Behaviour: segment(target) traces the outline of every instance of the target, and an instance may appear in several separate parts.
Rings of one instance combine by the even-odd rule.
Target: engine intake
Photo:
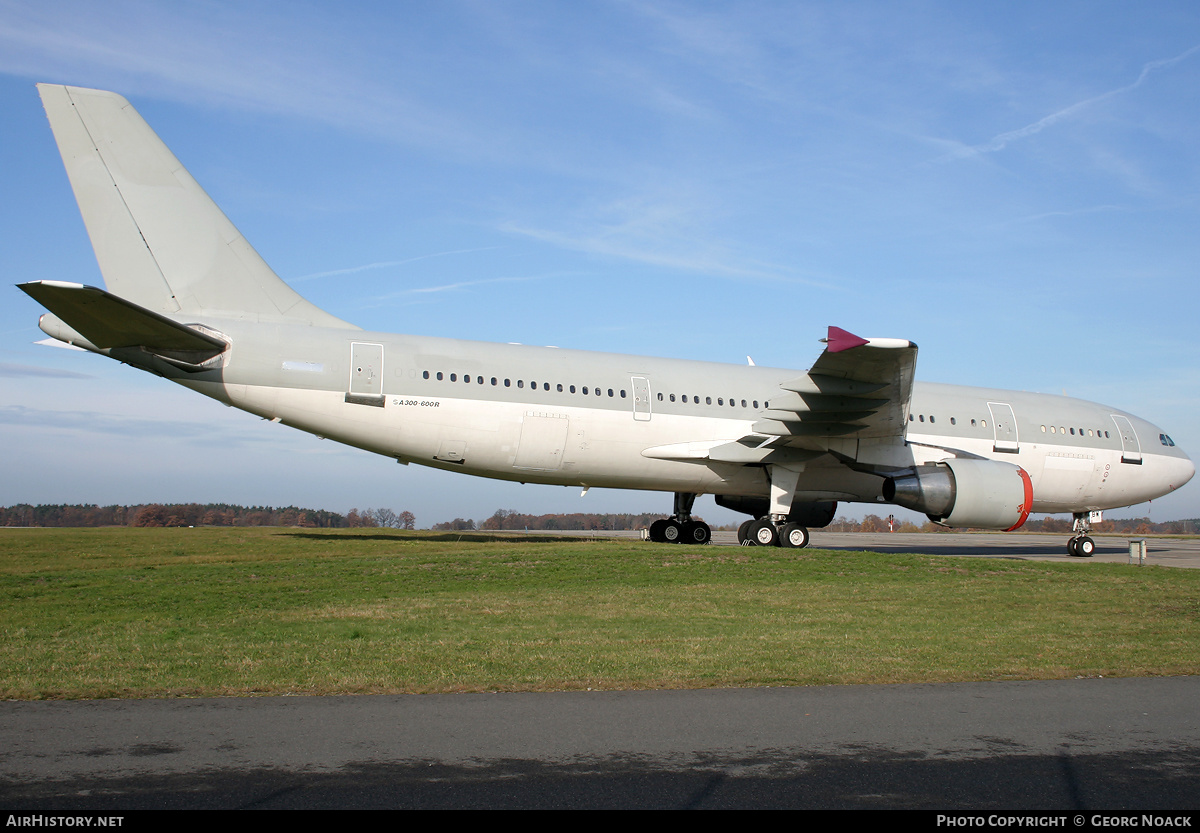
[[[1023,525],[1029,514],[1033,496],[1032,484],[1028,474],[1021,467],[1008,463],[985,460],[953,459],[936,464],[918,467],[912,475],[886,479],[883,490],[884,500],[927,514],[932,521],[953,527],[965,527],[1011,531]]]

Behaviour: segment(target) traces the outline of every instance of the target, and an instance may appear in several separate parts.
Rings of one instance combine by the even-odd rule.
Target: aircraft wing
[[[910,341],[898,339],[864,339],[831,325],[825,340],[826,348],[806,375],[782,383],[780,392],[771,396],[768,409],[751,427],[756,433],[783,438],[789,446],[819,449],[828,439],[902,439],[906,430],[918,347]]]
[[[753,433],[734,441],[691,442],[646,448],[641,454],[649,458],[719,462],[747,465],[792,464],[803,463],[823,455],[834,440],[877,439],[902,441],[906,431],[918,347],[910,341],[897,339],[864,339],[831,325],[825,342],[827,347],[807,374],[781,383],[780,390],[770,395],[769,407],[751,427]]]

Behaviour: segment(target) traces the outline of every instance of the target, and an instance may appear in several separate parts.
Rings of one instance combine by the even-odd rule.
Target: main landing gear
[[[1096,547],[1095,541],[1089,536],[1090,530],[1090,522],[1089,513],[1074,513],[1073,531],[1075,535],[1068,541],[1067,548],[1068,554],[1075,557],[1092,557]]]
[[[770,496],[769,513],[761,518],[743,523],[738,532],[739,544],[743,546],[778,546],[790,548],[804,548],[810,543],[810,533],[804,525],[789,520],[803,466],[792,466],[775,465],[766,467],[770,481]]]
[[[740,546],[780,546],[790,548],[802,548],[808,546],[811,538],[808,529],[799,523],[784,521],[779,523],[767,516],[761,519],[745,521],[738,529],[738,541]]]
[[[697,494],[675,492],[674,513],[671,518],[661,519],[652,523],[649,530],[650,540],[656,542],[695,544],[708,544],[711,539],[711,529],[705,522],[691,519],[691,511]]]

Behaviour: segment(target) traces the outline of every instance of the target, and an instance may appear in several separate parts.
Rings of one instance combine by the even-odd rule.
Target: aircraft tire
[[[752,546],[777,546],[779,543],[779,534],[774,524],[769,520],[758,520],[753,522],[749,530],[748,540]]]
[[[664,533],[664,529],[667,523],[667,519],[660,519],[655,521],[650,525],[649,532],[650,541],[660,543],[667,542]]]
[[[779,530],[779,538],[780,546],[787,548],[802,548],[807,547],[810,541],[810,535],[808,529],[802,525],[797,523],[787,523]]]
[[[664,541],[668,543],[679,543],[684,542],[684,528],[680,523],[672,519],[667,519],[662,532]]]
[[[755,521],[752,519],[745,521],[738,527],[737,538],[739,546],[745,546],[749,540],[749,531],[751,526]]]
[[[711,539],[711,528],[706,524],[702,522],[693,522],[685,525],[684,530],[683,543],[696,544],[708,544]]]
[[[1095,543],[1093,539],[1087,536],[1076,539],[1075,545],[1076,555],[1080,557],[1092,557],[1095,551]]]

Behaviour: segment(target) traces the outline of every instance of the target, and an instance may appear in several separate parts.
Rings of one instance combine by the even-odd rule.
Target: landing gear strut
[[[809,529],[799,523],[789,521],[788,517],[792,507],[802,467],[774,465],[767,468],[771,486],[770,512],[764,517],[743,523],[738,532],[738,543],[743,546],[780,546],[788,548],[804,548],[810,543]]]
[[[691,519],[691,511],[696,497],[694,493],[675,492],[674,513],[671,518],[661,519],[652,523],[649,530],[650,541],[671,543],[706,544],[711,541],[711,529],[705,522]]]
[[[1090,520],[1089,513],[1074,513],[1073,529],[1074,535],[1068,542],[1067,547],[1068,554],[1075,557],[1091,557],[1095,551],[1095,542],[1090,536]]]

